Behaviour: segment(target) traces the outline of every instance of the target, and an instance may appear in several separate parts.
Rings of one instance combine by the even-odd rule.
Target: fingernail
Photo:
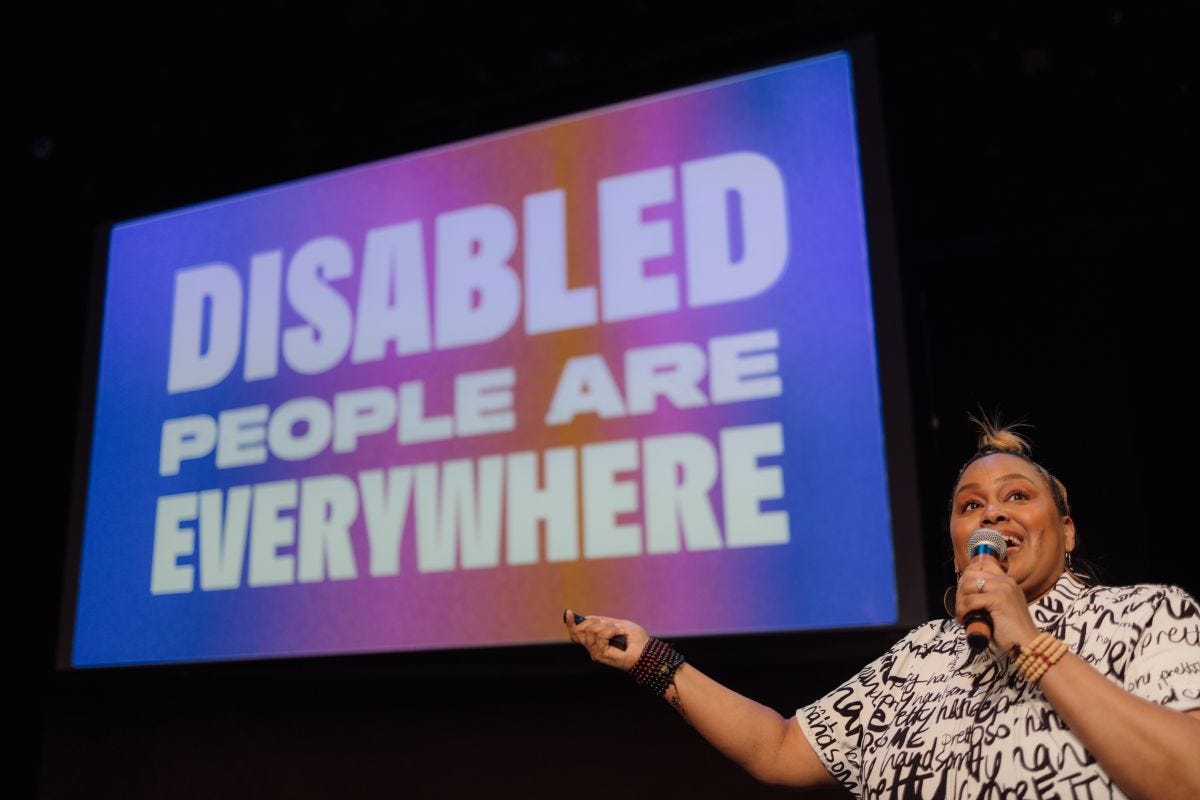
[[[577,625],[581,623],[587,619],[583,616],[576,613],[574,613],[574,621]]]
[[[567,612],[564,608],[564,610],[562,614],[562,619],[565,624],[568,620],[567,616]]]

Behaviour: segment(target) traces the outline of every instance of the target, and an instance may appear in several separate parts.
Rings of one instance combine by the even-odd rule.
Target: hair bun
[[[982,457],[998,453],[1015,455],[1031,463],[1045,479],[1053,494],[1056,507],[1061,515],[1070,515],[1070,510],[1067,492],[1065,485],[1032,457],[1032,446],[1027,438],[1016,432],[1017,428],[1030,426],[1020,421],[1006,425],[1000,422],[999,412],[990,417],[982,411],[977,415],[968,413],[968,418],[979,430],[976,453],[963,465],[959,472],[959,479],[971,463]]]
[[[1025,426],[1019,422],[1008,425],[1002,425],[997,414],[995,421],[982,413],[978,416],[969,414],[968,418],[980,429],[977,441],[977,454],[994,453],[1010,453],[1027,459],[1031,458],[1032,448],[1028,440],[1016,432],[1016,428]]]

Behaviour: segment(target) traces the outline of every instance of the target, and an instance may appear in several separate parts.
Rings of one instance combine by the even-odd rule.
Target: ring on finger
[[[975,584],[978,591],[983,592],[985,588],[986,582],[985,578],[978,578]]]

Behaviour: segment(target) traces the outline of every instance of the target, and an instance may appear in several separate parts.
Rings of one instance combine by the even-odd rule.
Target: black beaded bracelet
[[[657,696],[662,696],[673,681],[675,671],[685,662],[685,658],[668,643],[653,637],[648,640],[642,653],[630,672],[630,676],[638,686],[644,687]]]

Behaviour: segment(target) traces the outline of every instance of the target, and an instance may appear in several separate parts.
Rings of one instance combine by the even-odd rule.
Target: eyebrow
[[[999,477],[993,481],[994,485],[1002,482],[1016,478],[1022,479],[1032,484],[1036,485],[1034,481],[1028,476],[1021,473],[1010,473]],[[981,488],[979,483],[969,483],[960,487],[955,496],[967,490],[976,490]]]

